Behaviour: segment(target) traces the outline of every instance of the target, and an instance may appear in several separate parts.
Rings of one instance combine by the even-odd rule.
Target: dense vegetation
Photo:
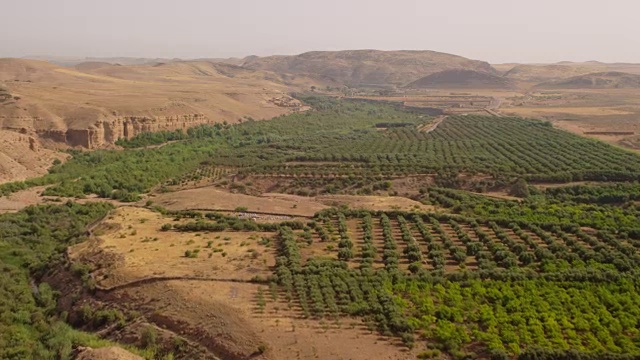
[[[582,186],[562,187],[549,189],[542,193],[533,194],[521,201],[507,201],[450,189],[434,188],[428,189],[424,200],[464,215],[491,219],[522,220],[541,224],[550,223],[575,224],[600,229],[608,229],[612,231],[618,231],[622,230],[634,234],[640,232],[640,212],[635,202],[636,193],[640,188],[636,182],[626,184],[614,184],[606,186]]]
[[[305,317],[337,319],[341,314],[364,317],[367,326],[384,334],[399,336],[407,346],[413,347],[417,337],[427,340],[433,350],[423,353],[424,357],[435,357],[442,351],[459,358],[483,358],[507,359],[515,355],[523,359],[558,359],[558,350],[573,350],[565,355],[567,359],[589,358],[593,353],[602,358],[616,358],[616,354],[640,354],[639,337],[637,322],[640,315],[640,295],[636,273],[626,275],[606,266],[577,265],[580,260],[575,260],[576,269],[558,256],[564,250],[548,251],[544,266],[534,266],[532,272],[527,272],[525,263],[517,262],[525,257],[514,258],[515,264],[505,266],[502,270],[462,271],[455,274],[419,269],[414,276],[398,267],[404,260],[419,261],[412,253],[415,239],[401,235],[398,239],[389,228],[391,223],[387,214],[379,214],[382,231],[371,231],[372,214],[360,213],[362,220],[363,240],[353,240],[353,244],[362,244],[361,254],[351,258],[338,255],[336,260],[309,259],[305,264],[301,259],[305,244],[288,228],[281,229],[278,235],[281,255],[277,260],[277,279],[288,299],[295,299]],[[432,244],[446,244],[449,240],[441,238],[437,243],[423,239],[419,241],[419,248],[428,248],[423,257],[437,266],[455,258],[454,243],[443,256],[443,248]],[[340,227],[344,215],[336,214],[332,221],[338,224],[339,244],[348,241]],[[487,257],[492,262],[503,251],[509,257],[510,251],[506,246],[494,245],[497,249]],[[356,260],[361,265],[357,268],[348,267],[347,262]],[[438,234],[433,221],[429,233]],[[419,229],[425,223],[415,222],[415,228]],[[404,229],[403,221],[398,221],[398,226]],[[381,260],[383,267],[374,266]],[[398,219],[408,214],[397,214]],[[339,245],[341,250],[350,245]],[[437,258],[445,258],[441,264]]]
[[[268,121],[247,121],[233,126],[224,124],[206,125],[190,129],[185,133],[178,131],[143,134],[118,144],[131,149],[123,151],[74,152],[72,160],[53,166],[48,176],[0,186],[0,194],[6,194],[32,186],[53,184],[44,194],[80,197],[89,193],[129,201],[137,200],[139,195],[160,184],[174,184],[188,178],[217,173],[211,166],[230,169],[244,175],[289,176],[324,179],[328,182],[338,182],[342,178],[383,181],[394,177],[415,174],[439,174],[446,186],[455,185],[456,174],[478,174],[506,184],[519,177],[531,181],[554,181],[593,180],[620,181],[637,180],[640,173],[640,157],[597,141],[580,137],[555,129],[544,122],[514,118],[501,118],[482,116],[449,116],[433,131],[426,133],[418,130],[418,126],[433,120],[423,115],[385,105],[332,100],[325,98],[305,98],[317,111],[287,115]],[[158,148],[138,149],[134,147],[166,143]],[[376,125],[385,125],[382,131]]]
[[[78,345],[98,347],[108,344],[94,336],[73,330],[56,315],[56,293],[47,283],[38,283],[38,279],[56,263],[60,261],[66,247],[82,240],[88,225],[104,216],[111,207],[107,204],[99,203],[80,205],[73,203],[61,205],[30,207],[18,213],[0,215],[0,265],[2,269],[0,273],[0,359],[68,359],[74,346]]]
[[[570,270],[575,274],[591,269],[614,270],[621,272],[633,272],[640,267],[640,240],[627,234],[617,234],[604,230],[587,233],[577,225],[547,223],[540,225],[523,221],[483,220],[446,214],[424,214],[400,212],[371,212],[362,210],[343,212],[331,210],[320,212],[314,225],[319,241],[326,242],[341,239],[337,248],[342,249],[341,242],[348,238],[350,257],[343,257],[337,251],[337,258],[358,263],[360,267],[383,267],[388,270],[405,269],[415,273],[424,268],[441,275],[452,272],[473,270],[475,274],[495,277],[500,271],[515,270],[527,277]],[[351,229],[347,230],[346,219],[353,221]],[[350,235],[362,229],[362,237]],[[363,245],[354,249],[354,243]]]

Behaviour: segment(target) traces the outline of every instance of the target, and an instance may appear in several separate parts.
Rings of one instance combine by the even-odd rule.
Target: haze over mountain
[[[565,79],[550,81],[539,84],[536,86],[537,88],[558,89],[629,89],[640,88],[640,75],[618,72],[603,72],[601,73],[593,73],[572,77]]]
[[[513,64],[510,66],[504,66],[509,69],[502,75],[505,77],[511,79],[520,81],[539,82],[547,81],[553,79],[558,79],[585,74],[593,72],[593,68],[587,66],[577,65],[568,65],[555,64],[541,65],[519,64]]]
[[[317,74],[347,85],[404,85],[426,75],[449,69],[468,69],[493,74],[497,72],[487,62],[472,60],[459,56],[431,51],[390,51],[368,50],[355,50],[351,51],[315,51],[293,56],[247,57],[242,65],[245,68],[265,70],[281,73],[302,74]]]
[[[407,88],[421,89],[512,89],[516,87],[512,80],[498,75],[466,69],[456,69],[452,70],[447,70],[431,74],[415,81],[407,85]]]

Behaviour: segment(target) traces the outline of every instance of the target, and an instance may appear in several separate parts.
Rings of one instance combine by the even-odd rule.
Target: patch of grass
[[[184,257],[189,258],[197,258],[199,254],[200,249],[197,249],[193,250],[186,250],[184,254]]]

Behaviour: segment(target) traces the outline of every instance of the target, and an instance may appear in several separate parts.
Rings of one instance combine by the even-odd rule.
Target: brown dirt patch
[[[143,358],[118,347],[106,347],[104,348],[95,349],[89,348],[83,348],[79,349],[79,353],[75,359],[78,360],[143,360]]]
[[[341,195],[328,195],[316,197],[316,199],[321,203],[329,206],[342,205],[346,205],[350,208],[355,209],[365,209],[374,211],[381,210],[388,211],[392,210],[419,211],[434,211],[436,207],[429,205],[425,205],[417,201],[398,196],[363,196]]]
[[[574,115],[598,116],[619,115],[629,115],[634,113],[620,109],[603,107],[560,107],[538,108],[515,107],[513,108],[503,109],[504,112],[521,116],[532,117],[537,117],[549,115],[556,115],[561,116],[569,114]]]
[[[258,212],[278,214],[284,214],[294,216],[312,216],[317,212],[328,207],[315,201],[311,198],[280,194],[264,194],[261,196],[254,196],[242,194],[236,194],[228,192],[212,187],[204,187],[202,188],[178,191],[170,193],[159,194],[152,198],[155,204],[160,205],[172,210],[196,209],[219,210],[232,211],[239,207],[245,207],[251,212]]]
[[[18,211],[30,205],[36,205],[42,203],[43,199],[40,197],[40,193],[46,188],[44,187],[35,187],[32,188],[16,192],[7,196],[0,196],[0,213],[13,212]]]
[[[520,198],[508,195],[508,193],[503,191],[488,191],[490,192],[478,193],[474,193],[474,194],[488,197],[498,199],[505,200],[518,201],[522,201],[522,199]]]

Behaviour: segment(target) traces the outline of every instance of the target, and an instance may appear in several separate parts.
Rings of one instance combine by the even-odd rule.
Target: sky
[[[532,63],[567,61],[640,62],[640,3],[636,0],[538,0],[534,1],[512,0],[313,0],[0,0],[0,57],[20,57],[38,55],[82,57],[139,57],[184,58],[241,57],[251,55],[295,54],[315,50],[375,49],[385,50],[434,50],[497,63],[515,62]]]

